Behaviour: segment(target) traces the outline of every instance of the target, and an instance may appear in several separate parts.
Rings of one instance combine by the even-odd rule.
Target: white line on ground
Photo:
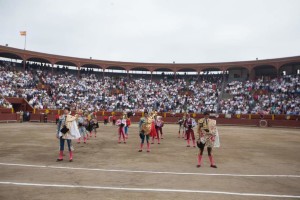
[[[183,172],[170,172],[164,171],[166,172],[154,171],[150,171],[130,170],[125,170],[111,169],[91,168],[71,167],[54,166],[38,165],[23,164],[5,163],[0,163],[0,165],[7,166],[29,167],[38,168],[62,169],[75,170],[95,171],[110,172],[114,172],[135,173],[156,174],[160,174],[181,175],[188,175],[209,176],[218,176],[239,177],[268,177],[295,178],[300,178],[300,175],[265,175],[245,174],[227,174],[207,173],[203,173]]]
[[[168,192],[189,193],[194,193],[215,194],[228,195],[243,196],[247,196],[266,197],[287,198],[300,198],[300,196],[292,195],[283,195],[269,194],[249,193],[241,193],[231,192],[215,191],[195,190],[172,189],[165,189],[145,188],[135,188],[115,187],[94,186],[75,185],[47,184],[35,183],[31,183],[11,182],[0,182],[0,184],[9,185],[26,186],[47,187],[69,188],[79,188],[92,189],[113,190],[131,191],[152,192]]]

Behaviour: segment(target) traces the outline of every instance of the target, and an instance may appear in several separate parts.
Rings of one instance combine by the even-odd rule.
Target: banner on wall
[[[232,118],[231,114],[225,114],[225,118]]]

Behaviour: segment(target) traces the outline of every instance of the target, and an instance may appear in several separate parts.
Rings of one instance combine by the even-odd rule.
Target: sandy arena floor
[[[96,199],[121,199],[125,200],[134,199],[204,199],[208,200],[217,199],[235,200],[240,199],[300,199],[300,129],[285,129],[246,127],[234,127],[224,126],[219,128],[221,147],[213,150],[218,169],[210,168],[206,150],[203,164],[201,168],[196,168],[198,148],[187,148],[185,139],[177,138],[178,125],[164,125],[164,138],[160,145],[156,144],[152,145],[150,153],[137,151],[139,146],[139,138],[137,132],[137,124],[131,127],[127,144],[117,144],[117,128],[110,125],[106,126],[101,124],[96,138],[91,138],[87,144],[77,144],[73,142],[75,149],[73,163],[68,162],[68,152],[65,150],[65,160],[61,162],[55,162],[58,155],[58,141],[55,136],[56,125],[52,124],[26,123],[20,124],[13,123],[8,124],[1,123],[0,128],[0,199],[8,200],[28,199],[32,200],[51,199],[59,200]]]

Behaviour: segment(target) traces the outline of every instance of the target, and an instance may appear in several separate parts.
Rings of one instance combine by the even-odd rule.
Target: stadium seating
[[[199,78],[191,76],[187,78],[179,77],[176,80],[167,78],[157,79],[152,80],[144,77],[127,77],[121,74],[113,76],[108,76],[102,77],[92,71],[86,73],[82,73],[80,78],[66,68],[60,69],[51,75],[51,70],[35,64],[27,66],[25,71],[20,68],[13,67],[17,65],[9,62],[0,62],[0,107],[10,108],[13,106],[7,102],[3,97],[17,97],[26,99],[31,106],[36,109],[61,109],[66,106],[70,106],[73,110],[79,108],[90,111],[97,111],[104,110],[109,112],[127,109],[137,112],[145,110],[158,110],[158,112],[170,112],[165,115],[173,115],[187,111],[195,113],[202,113],[207,110],[211,112],[218,112],[222,114],[236,114],[235,118],[248,118],[248,114],[275,114],[300,115],[300,79],[299,75],[290,75],[270,80],[261,78],[254,81],[248,80],[243,82],[239,81],[234,81],[228,82],[219,75],[203,75]],[[224,91],[222,95],[222,84],[225,84]]]

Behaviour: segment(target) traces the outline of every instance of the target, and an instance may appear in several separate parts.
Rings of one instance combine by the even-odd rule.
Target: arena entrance
[[[33,108],[24,98],[7,97],[6,97],[5,99],[11,104],[15,112],[26,111],[33,112],[34,109]]]

